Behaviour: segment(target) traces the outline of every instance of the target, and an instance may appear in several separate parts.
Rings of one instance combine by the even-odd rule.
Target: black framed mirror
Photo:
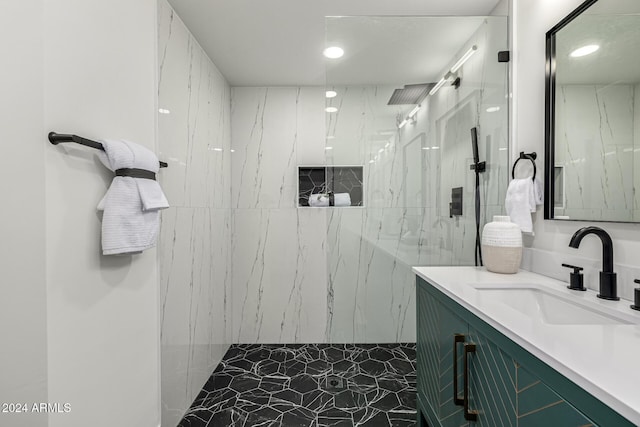
[[[635,0],[587,0],[546,33],[546,101],[545,124],[545,219],[620,222],[640,222],[640,54],[640,3]]]

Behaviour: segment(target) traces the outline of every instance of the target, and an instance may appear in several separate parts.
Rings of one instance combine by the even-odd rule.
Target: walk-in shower
[[[469,129],[477,128],[479,156],[487,163],[479,188],[483,202],[479,221],[501,212],[507,183],[507,139],[508,131],[507,64],[498,62],[498,52],[508,50],[506,17],[328,17],[326,21],[326,45],[343,47],[344,57],[325,61],[326,87],[235,87],[231,89],[231,226],[230,237],[231,278],[226,297],[228,336],[233,344],[180,424],[185,427],[230,423],[234,425],[376,425],[413,425],[415,418],[415,286],[411,266],[436,265],[474,265],[475,222],[474,201],[475,183]],[[463,202],[455,215],[450,215],[449,203],[454,187]],[[176,375],[170,366],[166,366],[167,377]]]

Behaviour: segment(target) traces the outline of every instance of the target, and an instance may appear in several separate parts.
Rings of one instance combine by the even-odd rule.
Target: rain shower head
[[[434,85],[433,83],[426,83],[422,84],[405,85],[403,89],[395,89],[387,105],[395,105],[418,104],[424,99]]]

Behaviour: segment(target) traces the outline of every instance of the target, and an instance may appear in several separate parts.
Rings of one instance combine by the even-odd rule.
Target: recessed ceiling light
[[[329,107],[325,108],[325,111],[329,113],[333,113],[338,111],[339,110],[335,107]]]
[[[324,150],[331,150],[334,148],[330,146],[328,146],[324,148],[326,149]]]
[[[325,92],[326,98],[333,98],[337,96],[337,92],[332,90],[329,90]]]
[[[160,114],[170,114],[170,110],[161,108],[158,110]]]
[[[336,59],[342,57],[344,54],[344,50],[341,48],[336,46],[332,46],[327,48],[323,51],[323,55],[328,58],[331,59]]]
[[[439,146],[432,146],[431,149],[436,150],[440,148]]]
[[[500,111],[500,107],[498,106],[493,106],[495,107],[490,107],[486,109],[486,112],[491,113],[495,112]]]
[[[422,147],[423,150],[430,150],[430,147]]]
[[[570,56],[574,58],[585,56],[593,53],[597,51],[600,47],[599,45],[587,45],[576,49],[570,53]]]

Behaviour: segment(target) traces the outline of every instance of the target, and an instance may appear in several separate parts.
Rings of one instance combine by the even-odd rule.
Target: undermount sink
[[[631,316],[627,316],[614,310],[608,311],[594,304],[586,304],[582,301],[571,300],[569,295],[557,294],[549,290],[533,286],[475,285],[474,287],[479,293],[480,298],[487,298],[487,300],[504,304],[517,311],[527,316],[538,319],[547,324],[564,325],[600,325],[623,324],[635,324],[639,322]]]

